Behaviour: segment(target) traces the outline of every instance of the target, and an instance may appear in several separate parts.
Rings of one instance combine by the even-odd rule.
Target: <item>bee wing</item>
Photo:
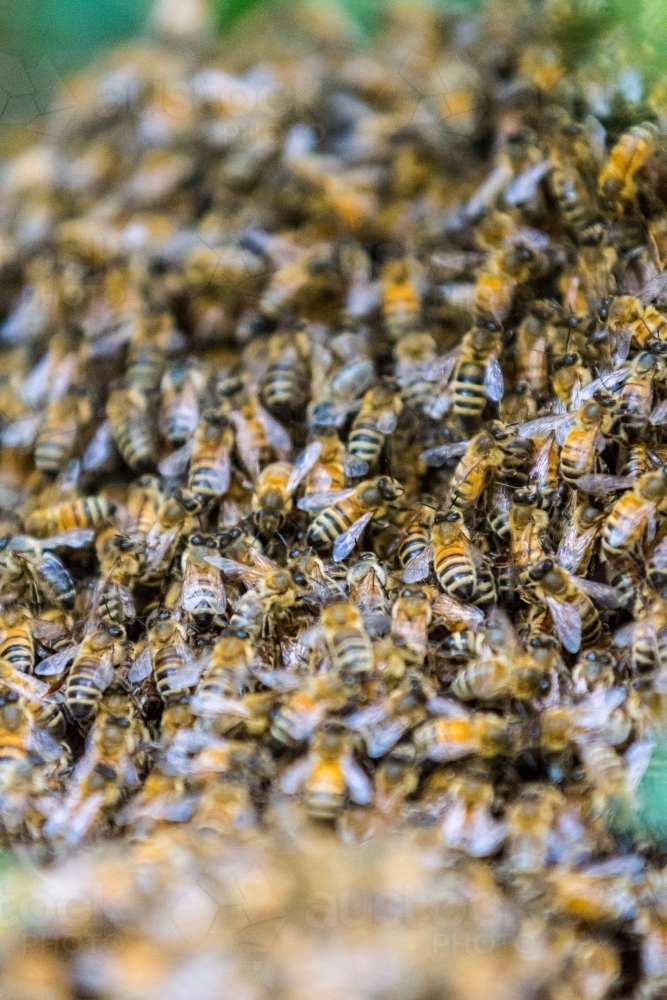
[[[434,615],[442,618],[446,626],[451,629],[462,625],[473,628],[479,627],[484,622],[484,613],[478,608],[463,604],[444,594],[438,594],[432,605],[432,611]]]
[[[577,587],[585,593],[603,608],[612,609],[618,608],[620,604],[616,591],[610,586],[580,577],[574,577]]]
[[[82,461],[82,467],[84,471],[89,472],[95,471],[105,465],[113,455],[113,441],[112,426],[110,420],[105,420],[98,426],[84,453]]]
[[[14,668],[7,661],[0,661],[0,681],[2,685],[9,688],[30,701],[40,704],[47,700],[49,693],[49,686],[44,682],[33,676],[22,673]]]
[[[602,495],[612,492],[626,490],[633,485],[633,480],[629,477],[616,476],[599,474],[590,474],[580,477],[577,481],[577,488],[583,492],[595,495]]]
[[[426,450],[420,454],[420,458],[426,462],[430,466],[438,467],[451,458],[462,456],[466,451],[470,442],[468,441],[461,441],[437,446]]]
[[[193,696],[190,702],[194,715],[230,715],[242,718],[251,718],[251,713],[242,700],[230,698],[210,692],[205,694]]]
[[[430,564],[433,557],[433,546],[430,542],[423,551],[412,558],[405,567],[403,573],[403,579],[405,583],[415,583],[427,578],[430,571]]]
[[[432,713],[445,718],[466,719],[470,719],[470,712],[457,702],[452,699],[441,696],[437,696],[429,700],[428,707]]]
[[[597,533],[597,528],[593,527],[580,533],[575,524],[570,522],[560,542],[557,555],[559,563],[567,570],[572,573],[576,573],[583,557]]]
[[[304,684],[304,678],[287,670],[268,670],[254,664],[251,669],[253,674],[262,684],[271,689],[280,692],[289,692],[297,689]]]
[[[336,372],[331,380],[331,390],[338,397],[349,400],[356,398],[368,388],[375,376],[375,370],[373,362],[369,360],[360,360],[345,365]]]
[[[206,573],[206,584],[210,591],[205,590],[202,585],[201,573],[192,562],[188,559],[185,569],[180,601],[184,611],[190,612],[202,606],[203,597],[212,614],[222,614],[226,607],[226,597],[222,580],[219,573],[210,572]]]
[[[623,384],[629,376],[630,372],[630,366],[622,366],[611,371],[606,372],[582,388],[579,393],[579,402],[585,402],[593,398],[596,392],[602,389],[612,392]]]
[[[373,512],[369,511],[364,514],[356,521],[351,526],[348,530],[336,538],[333,548],[333,558],[334,562],[340,562],[346,558],[352,551],[373,516]]]
[[[58,760],[61,754],[61,746],[47,732],[39,728],[34,728],[30,734],[29,741],[30,748],[44,758],[51,761]]]
[[[452,393],[448,390],[437,394],[433,397],[425,402],[422,408],[423,413],[431,419],[437,420],[445,414],[451,407],[453,399]]]
[[[504,392],[504,382],[502,370],[496,355],[491,355],[486,364],[484,378],[484,388],[488,399],[494,402],[498,402],[503,398]]]
[[[35,673],[40,676],[50,676],[60,674],[71,660],[77,655],[81,648],[81,644],[77,644],[64,650],[61,650],[41,661],[35,668]]]
[[[566,602],[560,602],[547,595],[546,602],[552,617],[556,632],[563,646],[571,653],[575,653],[579,650],[581,643],[581,619],[576,607]]]
[[[166,531],[162,529],[157,521],[151,528],[146,539],[146,570],[150,572],[160,566],[168,552],[170,547],[178,533],[178,527],[174,527]]]
[[[346,452],[344,458],[344,467],[345,475],[349,478],[360,478],[368,473],[369,465],[367,461]]]
[[[8,425],[3,431],[0,439],[3,445],[8,448],[28,448],[34,443],[36,436],[43,419],[43,414],[32,414],[28,416],[22,417]]]
[[[394,612],[393,634],[401,637],[409,647],[416,651],[425,652],[427,635],[427,619],[426,615],[416,616],[409,616],[402,614],[399,607],[398,612]]]
[[[614,338],[614,344],[615,352],[613,360],[615,365],[621,365],[628,357],[631,345],[633,332],[631,327],[625,327],[617,332]]]
[[[290,435],[280,423],[267,411],[258,403],[256,403],[256,409],[257,417],[264,429],[269,443],[275,450],[281,460],[287,459],[291,453],[292,447],[292,443]]]
[[[376,428],[381,434],[388,435],[392,433],[396,428],[398,419],[395,413],[391,412],[384,412],[379,417],[376,423]]]
[[[655,743],[645,740],[643,741],[637,741],[624,753],[628,786],[631,792],[635,792],[650,763],[651,758],[655,749]]]
[[[147,644],[139,655],[135,660],[128,674],[128,678],[131,683],[137,684],[149,677],[152,671],[152,655],[150,645]]]
[[[306,511],[310,513],[318,513],[326,509],[334,504],[353,496],[358,487],[353,487],[344,490],[321,493],[313,493],[303,497],[297,502],[298,509]]]
[[[283,792],[288,795],[295,794],[309,777],[316,765],[316,759],[313,755],[310,754],[298,760],[285,771],[281,777],[280,782],[280,787]]]
[[[649,418],[649,422],[654,426],[662,425],[667,422],[667,399],[659,403],[652,411]]]
[[[211,565],[220,569],[226,576],[237,577],[247,586],[252,587],[266,574],[259,568],[251,567],[241,563],[216,555],[205,557],[205,561]]]
[[[549,435],[539,449],[532,464],[530,472],[530,479],[542,482],[547,480],[550,465],[551,449],[554,443],[554,439],[553,435]]]
[[[76,549],[81,548],[85,548],[93,542],[95,534],[94,530],[90,529],[72,529],[62,533],[40,540],[41,547],[46,549],[69,548]]]
[[[259,451],[254,445],[254,437],[247,420],[239,411],[232,411],[230,414],[230,420],[234,425],[236,433],[236,444],[239,455],[246,469],[252,478],[256,480],[258,478],[260,470],[259,463]]]
[[[195,447],[195,441],[192,437],[186,444],[174,451],[168,455],[158,463],[158,468],[161,475],[166,478],[174,478],[184,476]]]
[[[99,664],[93,674],[93,682],[100,691],[104,692],[113,679],[114,673],[113,664],[110,655],[102,658]]]
[[[505,191],[504,200],[507,205],[514,207],[530,201],[536,196],[540,183],[550,169],[550,164],[548,160],[544,160],[527,168],[511,180]]]
[[[350,755],[345,755],[340,758],[340,766],[347,783],[348,791],[351,799],[357,804],[362,805],[366,805],[370,803],[372,799],[372,786],[370,780],[357,762]]]
[[[519,426],[518,431],[519,436],[526,439],[539,439],[550,435],[559,430],[563,432],[564,428],[570,429],[573,426],[576,419],[576,415],[571,413],[553,414],[541,417]]]
[[[38,618],[33,618],[31,624],[32,633],[34,638],[45,640],[51,639],[61,633],[61,627],[56,623]]]
[[[322,449],[322,444],[318,440],[308,445],[305,449],[298,457],[290,474],[287,485],[287,493],[291,495],[308,473],[314,467],[318,460]]]

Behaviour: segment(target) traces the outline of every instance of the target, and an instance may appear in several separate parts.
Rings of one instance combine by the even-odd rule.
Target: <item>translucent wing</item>
[[[494,402],[498,402],[503,398],[504,392],[504,382],[502,370],[496,355],[492,355],[488,360],[485,370],[484,381],[484,386],[487,398]]]
[[[558,561],[565,569],[572,573],[576,572],[589,546],[595,538],[597,533],[597,528],[593,527],[582,532],[579,531],[574,523],[570,522],[560,542],[558,550]]]
[[[659,403],[654,409],[650,415],[649,420],[652,425],[657,426],[662,425],[667,422],[667,399]]]
[[[48,733],[43,730],[35,727],[30,734],[29,741],[31,749],[47,760],[58,760],[62,751],[60,745]]]
[[[426,462],[429,466],[438,467],[442,465],[449,459],[462,456],[466,451],[470,442],[468,441],[461,441],[442,445],[431,448],[421,453],[420,458]]]
[[[157,521],[151,528],[146,539],[146,570],[150,572],[159,567],[165,558],[178,533],[178,526],[165,531]]]
[[[3,445],[8,448],[28,448],[34,443],[36,436],[43,419],[43,414],[33,414],[21,418],[10,424],[2,431],[1,440]]]
[[[347,531],[342,534],[335,540],[333,548],[333,558],[334,562],[339,562],[345,559],[353,550],[357,542],[362,535],[366,527],[373,517],[373,512],[369,511],[364,514],[356,521],[351,526]]]
[[[181,605],[184,611],[189,612],[206,608],[213,614],[222,614],[226,607],[226,597],[220,574],[212,571],[202,573],[191,561],[187,559],[181,593]]]
[[[298,457],[291,472],[286,488],[289,495],[294,491],[318,461],[322,448],[321,442],[315,441],[308,445],[305,449]]]
[[[230,715],[242,718],[251,718],[251,713],[242,700],[230,698],[213,692],[208,692],[193,696],[190,702],[194,715]]]
[[[113,679],[114,672],[111,657],[103,657],[93,674],[93,682],[100,691],[104,692]]]
[[[369,465],[367,461],[346,452],[344,458],[344,469],[345,473],[348,478],[358,478],[367,474]]]
[[[612,392],[623,384],[629,376],[630,372],[630,367],[621,367],[611,371],[607,372],[601,375],[580,390],[579,396],[581,402],[585,402],[593,398],[596,392],[602,389]]]
[[[576,419],[574,414],[566,413],[568,414],[553,414],[538,418],[520,426],[518,429],[519,436],[526,439],[539,439],[547,436],[559,430],[568,429],[572,427]]]
[[[316,764],[316,758],[310,754],[297,761],[286,770],[281,777],[280,782],[280,788],[286,794],[295,794],[301,787],[313,771]]]
[[[321,493],[315,493],[309,494],[301,498],[297,503],[297,507],[302,510],[312,513],[318,513],[337,503],[354,495],[358,487],[353,487],[344,490]]]
[[[385,435],[392,434],[397,425],[397,417],[395,413],[391,412],[385,412],[380,415],[376,425],[379,432]]]
[[[370,803],[372,799],[372,786],[370,781],[365,773],[352,757],[348,756],[343,756],[340,761],[341,769],[346,779],[349,795],[354,802],[360,805],[366,805]]]
[[[59,651],[43,660],[35,667],[35,673],[40,676],[49,676],[61,674],[70,661],[77,655],[81,648],[81,643],[64,650]]]
[[[550,162],[546,160],[529,167],[523,171],[509,183],[504,195],[505,203],[509,206],[517,206],[532,200],[537,193],[541,181],[550,169]]]
[[[244,416],[238,411],[232,411],[230,414],[230,420],[234,425],[236,433],[236,445],[243,464],[250,475],[253,479],[257,479],[260,470],[259,465],[259,452],[254,442],[254,436],[248,423]]]
[[[366,390],[371,383],[375,375],[374,364],[369,360],[362,360],[345,365],[334,375],[331,381],[331,389],[336,396],[341,396],[348,399],[358,396]]]
[[[599,474],[591,474],[580,477],[577,481],[577,490],[594,495],[602,495],[631,488],[633,484],[633,480],[629,477],[616,476]]]
[[[221,570],[225,575],[239,578],[247,586],[252,587],[267,574],[262,569],[249,566],[221,556],[213,555],[205,557],[205,561]]]
[[[543,483],[547,480],[551,463],[551,450],[554,445],[554,438],[551,434],[540,447],[531,467],[530,475],[530,479]]]
[[[26,377],[21,388],[21,399],[29,406],[34,407],[45,400],[48,390],[52,367],[55,360],[52,351],[47,351]]]
[[[195,447],[195,441],[193,437],[187,443],[168,455],[158,463],[158,467],[160,474],[166,478],[174,478],[184,476]]]
[[[267,411],[259,404],[259,403],[255,403],[257,417],[264,428],[269,443],[275,450],[281,460],[287,459],[291,453],[292,447],[291,437],[282,425]]]
[[[253,665],[252,670],[253,675],[267,687],[278,692],[289,692],[297,689],[304,684],[304,678],[290,671],[284,670],[269,670]]]
[[[572,605],[565,602],[560,602],[547,595],[546,602],[552,617],[556,632],[563,646],[571,653],[575,653],[579,650],[581,643],[581,618],[576,608]]]
[[[405,567],[403,573],[403,580],[407,583],[413,583],[418,582],[427,578],[430,571],[430,564],[433,557],[433,545],[429,544],[419,553],[410,560]]]
[[[45,702],[49,696],[49,688],[46,683],[30,675],[21,673],[5,661],[0,661],[0,681],[2,685],[9,688],[29,700],[38,704]]]
[[[68,548],[76,549],[88,547],[93,541],[95,534],[94,530],[90,529],[72,529],[65,532],[43,539],[40,543],[42,547],[47,549]]]
[[[583,591],[593,600],[603,608],[612,609],[618,608],[620,604],[616,591],[611,586],[576,576],[575,581],[579,589]]]
[[[110,459],[113,454],[113,441],[112,426],[110,421],[104,420],[99,426],[95,432],[86,449],[82,461],[82,467],[84,471],[91,472],[103,467]]]
[[[265,573],[273,572],[278,568],[277,564],[253,547],[249,546],[248,551],[248,555],[251,559],[256,569],[262,570]]]
[[[448,628],[453,629],[462,626],[476,628],[484,622],[484,613],[478,608],[463,604],[444,594],[438,594],[433,602],[432,609],[434,615],[442,618]]]
[[[152,653],[148,643],[143,650],[135,660],[127,676],[132,684],[137,684],[149,677],[152,671]]]

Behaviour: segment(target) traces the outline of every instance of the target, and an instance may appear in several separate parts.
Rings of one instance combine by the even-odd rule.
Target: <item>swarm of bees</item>
[[[337,17],[289,15],[309,41],[287,58],[250,43],[223,57],[202,44],[119,50],[106,68],[80,78],[76,106],[54,113],[40,142],[5,165],[0,188],[0,828],[3,845],[38,862],[66,865],[99,842],[121,841],[132,857],[273,836],[328,837],[351,845],[401,836],[416,854],[415,837],[470,887],[511,910],[517,964],[548,954],[530,988],[546,998],[663,997],[667,988],[667,917],[662,862],[667,822],[646,821],[642,789],[658,781],[667,733],[667,154],[667,118],[658,98],[638,103],[618,97],[618,81],[567,75],[538,31],[528,57],[529,15],[499,36],[493,8],[479,22],[398,6],[372,50],[360,56]],[[77,990],[96,995],[81,961]],[[131,994],[102,985],[104,997]]]

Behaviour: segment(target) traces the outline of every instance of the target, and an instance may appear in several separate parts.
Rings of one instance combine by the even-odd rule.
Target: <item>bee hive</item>
[[[543,12],[519,4],[491,6],[481,18],[393,6],[373,47],[361,49],[334,8],[287,11],[272,41],[250,28],[228,51],[201,37],[127,47],[69,84],[36,143],[4,165],[0,187],[0,833],[0,981],[11,1000],[217,998],[546,998],[665,997],[667,987],[665,726],[667,721],[667,155],[664,102],[658,88],[638,100],[634,77],[591,62],[573,70],[555,26],[570,10],[551,3]]]

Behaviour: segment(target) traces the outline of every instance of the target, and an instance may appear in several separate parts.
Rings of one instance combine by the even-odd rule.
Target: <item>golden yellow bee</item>
[[[302,498],[297,505],[301,509],[309,511],[321,511],[310,526],[307,541],[315,547],[327,547],[333,545],[334,561],[341,561],[348,556],[372,519],[381,515],[389,506],[403,495],[405,489],[399,482],[388,477],[379,477],[361,483],[357,487],[337,493],[316,494]]]
[[[330,722],[325,724],[312,740],[310,752],[285,771],[280,780],[280,788],[287,794],[295,794],[301,790],[308,814],[317,819],[331,819],[340,813],[348,798],[359,805],[368,805],[372,799],[372,787],[370,781],[353,756],[353,736],[343,727]]]

